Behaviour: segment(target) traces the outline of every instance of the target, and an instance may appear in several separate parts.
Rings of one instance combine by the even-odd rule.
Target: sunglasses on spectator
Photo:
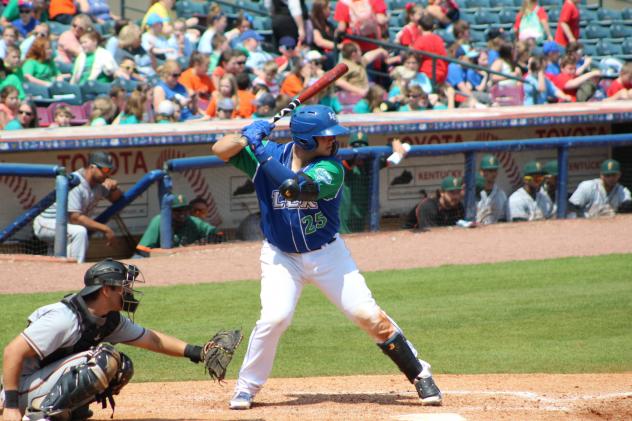
[[[177,78],[181,76],[181,73],[172,73],[171,76]]]
[[[80,25],[76,24],[72,24],[72,27],[76,29],[84,30],[85,32],[86,28]]]
[[[125,66],[122,66],[122,68],[129,71],[133,71],[135,70],[135,66],[129,65]]]
[[[36,36],[39,37],[45,38],[48,37],[48,34],[46,33],[39,32],[41,33],[36,33]]]
[[[96,165],[104,175],[106,175],[110,174],[112,170],[111,168],[106,166],[102,166]]]
[[[33,112],[31,111],[19,110],[19,114],[23,115],[32,116],[33,114]]]
[[[419,98],[423,96],[419,94],[418,94],[408,94],[407,96],[410,98]]]
[[[246,61],[245,60],[243,61],[237,61],[236,64],[239,65],[245,65]]]
[[[31,9],[19,9],[19,13],[22,14],[27,14],[31,13]]]

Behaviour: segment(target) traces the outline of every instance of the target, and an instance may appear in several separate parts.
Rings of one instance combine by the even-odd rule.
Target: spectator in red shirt
[[[568,56],[564,56],[561,61],[560,66],[562,72],[558,75],[553,77],[552,81],[558,88],[571,97],[573,102],[577,102],[577,97],[578,89],[585,83],[593,83],[592,79],[600,76],[601,72],[598,70],[591,71],[578,76],[576,74],[576,60],[572,57]]]
[[[632,62],[629,62],[624,65],[622,69],[619,77],[612,82],[607,91],[608,100],[632,99]]]
[[[421,29],[418,22],[423,14],[423,6],[412,3],[406,3],[406,12],[407,24],[396,34],[395,41],[404,46],[411,46],[421,34]]]
[[[580,12],[577,6],[578,0],[566,0],[563,5],[558,22],[558,26],[555,37],[555,41],[559,44],[564,47],[570,42],[576,42],[580,35]]]
[[[432,15],[428,14],[424,14],[419,22],[422,30],[422,35],[418,37],[412,48],[443,56],[447,56],[445,44],[442,38],[432,32],[434,25],[434,19]],[[436,60],[436,77],[435,84],[442,84],[446,79],[447,75],[448,63],[443,60]],[[432,81],[433,75],[433,59],[427,56],[421,56],[420,72],[425,73]]]
[[[539,5],[537,0],[523,0],[521,8],[517,14],[514,26],[514,31],[518,40],[525,41],[529,39],[534,39],[538,42],[542,41],[545,35],[548,41],[554,40],[548,23],[548,15],[544,8]]]
[[[382,0],[340,0],[336,5],[334,19],[338,24],[336,31],[341,32],[378,39],[387,28],[388,22],[386,3]],[[357,42],[363,53],[378,48],[375,44],[363,42]]]

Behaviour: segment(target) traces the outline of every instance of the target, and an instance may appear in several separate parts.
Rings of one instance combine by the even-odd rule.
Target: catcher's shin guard
[[[422,370],[423,368],[420,362],[408,343],[402,332],[398,332],[385,342],[378,345],[386,355],[390,357],[391,359],[406,376],[410,382],[414,384],[414,382]]]
[[[79,365],[70,368],[61,376],[48,394],[44,396],[39,403],[33,401],[33,408],[28,409],[38,411],[54,418],[63,419],[65,414],[69,414],[74,410],[96,400],[98,395],[104,392],[115,378],[121,367],[121,354],[109,344],[101,344],[96,347],[88,361]]]
[[[120,366],[114,378],[110,383],[109,387],[114,395],[118,395],[122,388],[129,383],[134,374],[134,370],[132,360],[128,356],[123,353],[119,353],[121,360]]]

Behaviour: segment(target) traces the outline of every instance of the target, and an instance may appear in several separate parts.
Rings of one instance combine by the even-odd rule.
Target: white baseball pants
[[[290,324],[303,288],[307,283],[312,283],[353,322],[365,331],[378,343],[383,343],[400,329],[377,305],[363,277],[359,272],[343,240],[339,236],[335,241],[316,251],[300,254],[286,253],[264,241],[261,253],[262,276],[260,298],[262,307],[260,317],[252,332],[236,386],[236,392],[244,391],[254,395],[259,391],[270,375],[279,339]]]
[[[76,258],[78,263],[84,263],[88,247],[88,232],[85,226],[67,223],[67,257]],[[55,230],[56,220],[49,218],[43,218],[39,216],[34,219],[33,227],[35,235],[41,240],[50,243],[54,243],[55,235]]]

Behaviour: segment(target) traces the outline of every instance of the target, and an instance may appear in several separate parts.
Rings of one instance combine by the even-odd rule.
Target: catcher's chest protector
[[[89,312],[84,301],[80,296],[74,294],[64,298],[61,302],[70,308],[79,320],[81,336],[75,344],[69,347],[58,349],[43,360],[42,361],[42,367],[70,355],[86,351],[102,342],[103,338],[107,337],[116,329],[120,322],[120,312],[112,312],[108,313],[105,319],[105,323],[101,325],[98,324],[98,319]]]

